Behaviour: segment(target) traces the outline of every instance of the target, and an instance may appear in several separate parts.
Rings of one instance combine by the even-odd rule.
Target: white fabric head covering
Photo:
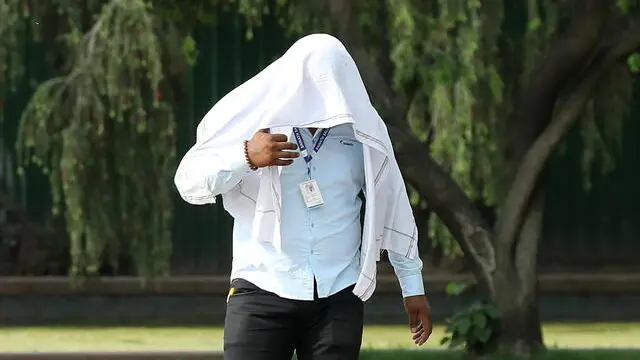
[[[325,34],[312,34],[302,38],[292,45],[285,54],[258,74],[223,97],[206,115],[198,127],[198,135],[204,135],[212,143],[219,147],[232,146],[250,138],[258,129],[272,129],[276,131],[282,128],[299,127],[327,128],[345,123],[354,123],[354,129],[376,139],[378,150],[387,154],[392,148],[385,125],[372,105],[356,65],[354,61],[342,43],[333,36]]]

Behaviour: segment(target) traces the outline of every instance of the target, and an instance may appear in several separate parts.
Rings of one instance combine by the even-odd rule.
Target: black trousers
[[[246,280],[237,279],[232,281],[233,294],[229,297],[225,321],[224,342],[224,359],[229,360],[291,360],[294,350],[299,360],[355,360],[359,359],[363,328],[363,302],[352,293],[353,285],[327,298],[317,298],[313,301],[302,301],[285,299],[259,288]]]

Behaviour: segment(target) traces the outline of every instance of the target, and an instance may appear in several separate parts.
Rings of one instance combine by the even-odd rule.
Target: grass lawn
[[[220,350],[222,346],[222,329],[210,327],[154,328],[129,327],[111,328],[29,327],[25,328],[0,328],[0,352],[15,351],[143,351],[154,350]],[[640,350],[640,323],[622,324],[548,324],[544,326],[545,341],[549,348],[634,348]],[[407,328],[403,326],[371,326],[365,328],[363,349],[384,349],[388,350],[415,349],[414,345],[410,342]],[[422,348],[433,349],[441,349],[439,342],[444,333],[443,327],[436,327],[432,339]],[[397,354],[390,353],[386,355],[376,355],[376,359],[397,359]],[[447,360],[451,355],[454,360],[457,355],[453,354],[438,354],[438,359]],[[412,359],[416,351],[411,351],[401,359]],[[639,360],[640,354],[636,352],[630,359]],[[600,359],[600,357],[579,357],[579,359]],[[571,360],[571,356],[565,355],[562,359]],[[554,357],[543,357],[544,360],[557,359]],[[372,359],[365,354],[363,359]],[[616,355],[616,359],[627,359]]]
[[[545,324],[544,329],[545,342],[549,348],[635,348],[640,349],[640,323],[632,323],[606,324]],[[412,344],[408,342],[408,334],[406,328],[402,326],[377,326],[366,328],[363,343],[363,348],[387,349],[410,348]],[[444,327],[435,327],[433,337],[426,346],[430,348],[440,348],[439,341],[444,335]]]
[[[622,350],[553,350],[530,359],[528,360],[636,360],[640,359],[640,351]],[[365,351],[361,356],[361,360],[461,360],[466,359],[461,353],[433,351],[429,352],[419,351],[381,351]],[[496,356],[489,360],[513,360],[512,356],[511,358]]]

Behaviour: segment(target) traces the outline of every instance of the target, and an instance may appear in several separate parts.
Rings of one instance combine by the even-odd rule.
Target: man
[[[382,250],[386,250],[400,283],[414,343],[423,345],[431,334],[430,310],[424,291],[421,273],[422,263],[417,254],[417,231],[403,180],[396,162],[386,127],[371,104],[353,59],[338,40],[326,34],[315,34],[300,39],[283,56],[253,78],[236,88],[217,103],[199,124],[196,143],[183,158],[175,176],[175,183],[184,200],[193,204],[214,203],[217,195],[222,194],[225,208],[235,219],[233,234],[233,262],[225,325],[224,344],[225,360],[290,360],[295,349],[299,360],[358,359],[363,332],[363,301],[368,299],[375,289],[376,263]],[[364,219],[361,219],[362,195],[366,198]]]

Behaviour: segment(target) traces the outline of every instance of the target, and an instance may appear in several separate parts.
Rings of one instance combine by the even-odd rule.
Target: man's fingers
[[[274,159],[271,164],[271,166],[287,166],[292,164],[293,160]]]
[[[424,335],[425,330],[423,324],[420,322],[417,327],[415,332],[413,332],[412,338],[416,344],[418,344],[420,340]]]
[[[416,342],[417,345],[421,346],[429,339],[430,335],[426,332],[424,332],[419,338]]]
[[[300,154],[299,152],[289,151],[279,151],[274,154],[274,158],[281,159],[292,159],[297,158],[301,155]]]
[[[417,345],[420,346],[424,345],[427,341],[429,339],[429,335],[426,335],[426,332],[425,335],[424,335],[417,341]]]
[[[288,138],[286,135],[282,134],[272,134],[271,136],[271,140],[275,142],[287,142]]]
[[[419,340],[422,336],[424,332],[423,330],[418,330],[417,332],[412,335],[412,339],[417,343],[418,343],[418,338]]]
[[[417,340],[417,344],[421,346],[422,345],[428,340],[431,335],[432,331],[432,326],[430,317],[424,310],[419,313],[420,324],[422,328],[421,335],[419,339]]]
[[[276,142],[274,145],[274,147],[278,150],[297,150],[298,148],[297,144],[289,142]]]
[[[417,328],[416,326],[415,332],[411,332],[414,334],[421,334],[424,330],[424,328],[421,323],[418,323]]]

